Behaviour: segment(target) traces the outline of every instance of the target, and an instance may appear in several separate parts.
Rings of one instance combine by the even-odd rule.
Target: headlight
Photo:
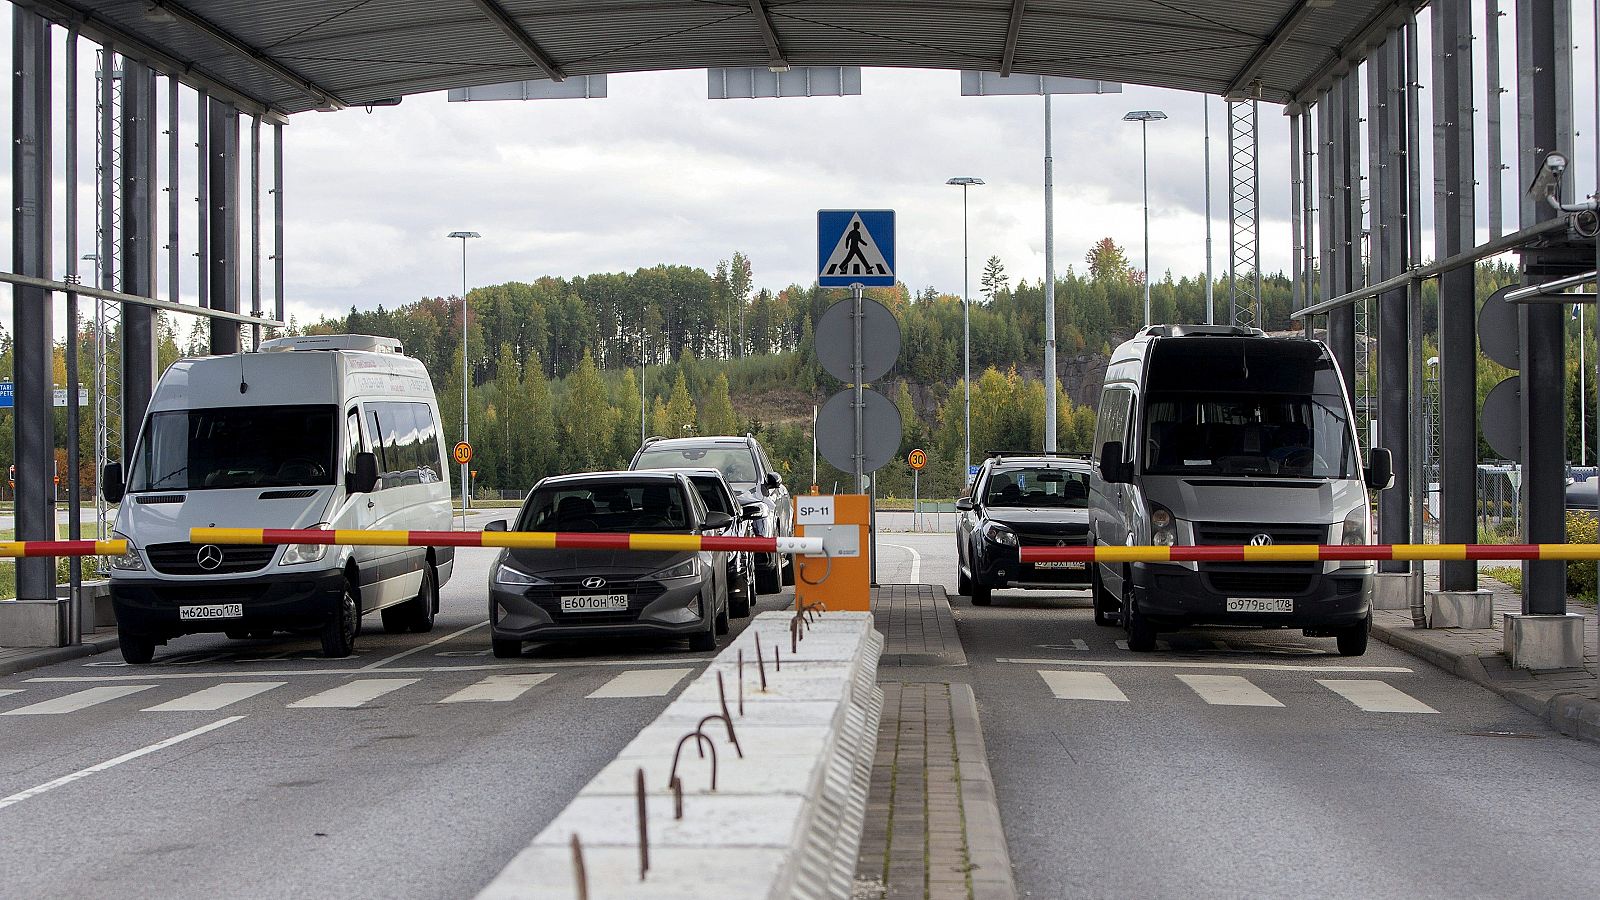
[[[1004,525],[992,524],[987,527],[986,535],[989,540],[1005,546],[1018,546],[1018,539],[1015,533]]]
[[[1369,530],[1370,526],[1368,512],[1365,506],[1354,510],[1345,518],[1343,525],[1342,543],[1346,545],[1363,545],[1370,543]]]
[[[505,585],[530,585],[544,583],[543,579],[502,563],[497,569],[492,579],[494,583]]]
[[[287,546],[279,565],[293,565],[317,562],[323,559],[326,555],[329,545],[323,544],[292,544]],[[328,523],[320,523],[313,527],[317,530],[328,530]]]
[[[129,538],[124,534],[113,532],[110,537],[114,540],[122,540],[127,542],[127,551],[124,555],[110,558],[110,568],[127,571],[143,571],[146,567],[139,552]]]
[[[1176,542],[1176,521],[1170,510],[1158,503],[1150,503],[1150,514],[1151,538],[1153,544],[1159,546],[1173,546]]]
[[[656,572],[649,576],[653,579],[661,580],[677,578],[692,577],[698,574],[697,561],[694,557]]]

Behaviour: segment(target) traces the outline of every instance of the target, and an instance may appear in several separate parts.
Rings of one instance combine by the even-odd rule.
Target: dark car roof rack
[[[1040,451],[1034,450],[1026,451],[990,450],[985,453],[987,458],[1027,457],[1046,458],[1089,459],[1090,455],[1086,453],[1057,451]]]

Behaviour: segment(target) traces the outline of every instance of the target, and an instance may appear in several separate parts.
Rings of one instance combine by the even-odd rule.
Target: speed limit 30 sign
[[[473,457],[473,449],[469,443],[465,441],[460,441],[455,444],[453,450],[453,457],[456,462],[463,465],[470,463]]]
[[[926,452],[920,449],[914,449],[908,454],[907,461],[908,465],[914,470],[920,470],[926,466],[927,462],[927,457]]]

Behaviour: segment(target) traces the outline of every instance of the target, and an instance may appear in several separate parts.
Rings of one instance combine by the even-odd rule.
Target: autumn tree
[[[1134,273],[1123,249],[1115,243],[1111,237],[1104,237],[1087,252],[1086,259],[1092,281],[1100,282],[1127,283],[1133,280]]]

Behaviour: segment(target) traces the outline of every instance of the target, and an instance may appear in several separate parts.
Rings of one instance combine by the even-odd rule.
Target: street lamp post
[[[468,390],[470,382],[468,343],[468,318],[466,252],[467,240],[482,237],[478,232],[456,231],[450,233],[447,237],[461,240],[462,254],[462,369],[463,373],[462,396],[462,441],[470,444],[468,405]],[[466,512],[470,507],[470,463],[462,463],[460,473],[463,518],[465,523]]]
[[[1141,125],[1143,202],[1144,244],[1144,326],[1150,326],[1151,320],[1150,279],[1149,263],[1150,243],[1149,237],[1148,162],[1147,126],[1149,122],[1167,119],[1166,113],[1156,110],[1139,110],[1125,113],[1123,121],[1138,121]]]
[[[963,187],[963,352],[964,374],[964,460],[966,478],[970,478],[971,464],[971,401],[970,346],[970,306],[968,240],[968,187],[986,184],[981,178],[963,176],[949,179],[945,184]]]

